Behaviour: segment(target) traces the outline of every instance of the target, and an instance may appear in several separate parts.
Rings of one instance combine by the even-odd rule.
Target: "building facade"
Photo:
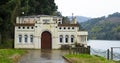
[[[37,15],[35,16],[25,16],[17,17],[16,19],[15,32],[14,47],[17,48],[25,48],[42,49],[58,49],[62,46],[60,45],[71,45],[77,43],[78,43],[82,44],[86,46],[87,45],[86,40],[87,42],[87,38],[88,32],[84,31],[80,31],[79,27],[75,18],[72,20],[70,24],[63,24],[62,21],[62,17],[55,16],[43,15]]]

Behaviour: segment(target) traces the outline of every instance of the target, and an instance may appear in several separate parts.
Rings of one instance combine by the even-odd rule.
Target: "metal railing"
[[[90,49],[91,53],[91,55],[96,55],[104,57],[108,59],[109,61],[109,59],[114,60],[120,60],[120,47],[111,47],[111,49],[103,50],[97,50],[92,48]],[[118,49],[116,52],[115,49]]]

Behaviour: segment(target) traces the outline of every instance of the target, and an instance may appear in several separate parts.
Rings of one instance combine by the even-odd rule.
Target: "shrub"
[[[64,50],[68,50],[70,46],[68,45],[61,45],[61,49]]]
[[[13,39],[7,39],[9,40],[5,40],[5,43],[4,41],[1,45],[0,43],[0,48],[14,48],[14,43]]]

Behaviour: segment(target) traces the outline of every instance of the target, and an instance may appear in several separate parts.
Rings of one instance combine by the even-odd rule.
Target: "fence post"
[[[88,52],[89,55],[90,53],[90,46],[87,46]]]
[[[69,47],[69,53],[70,55],[72,51],[72,47],[70,45]]]
[[[113,60],[113,48],[111,46],[111,60]]]
[[[109,61],[109,49],[107,49],[107,58]]]

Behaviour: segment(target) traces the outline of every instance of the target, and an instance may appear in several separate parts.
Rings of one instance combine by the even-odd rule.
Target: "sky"
[[[55,2],[58,7],[58,11],[62,13],[63,16],[72,16],[72,12],[74,16],[82,16],[94,18],[104,16],[108,16],[106,15],[111,14],[116,12],[120,12],[120,0],[55,0]]]

